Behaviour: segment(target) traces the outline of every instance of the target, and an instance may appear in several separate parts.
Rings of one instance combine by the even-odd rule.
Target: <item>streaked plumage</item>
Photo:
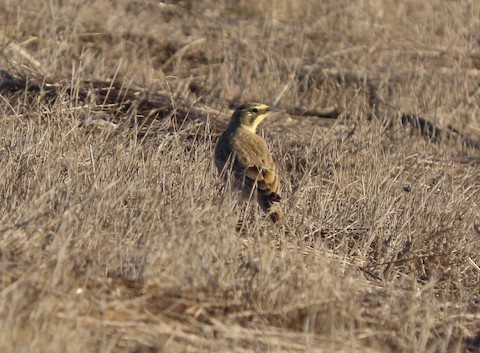
[[[265,140],[260,136],[256,134],[256,128],[271,112],[269,106],[258,103],[246,103],[236,109],[227,128],[220,137],[215,148],[215,162],[218,170],[224,177],[226,182],[231,174],[234,189],[241,190],[244,198],[248,198],[252,194],[257,197],[258,202],[263,211],[267,213],[274,222],[278,222],[284,216],[279,204],[280,198],[279,191],[279,178],[276,172],[276,166]]]

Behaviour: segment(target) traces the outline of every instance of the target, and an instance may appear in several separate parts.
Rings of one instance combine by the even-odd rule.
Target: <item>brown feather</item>
[[[220,137],[215,150],[215,162],[218,170],[221,172],[232,170],[234,178],[234,186],[242,191],[244,197],[250,196],[253,188],[257,195],[257,200],[263,211],[267,213],[274,222],[278,221],[284,216],[278,204],[281,198],[279,194],[279,179],[276,173],[276,166],[265,140],[250,129],[240,124],[232,124],[236,113],[235,112],[231,123],[227,129]],[[226,165],[229,160],[231,165]]]

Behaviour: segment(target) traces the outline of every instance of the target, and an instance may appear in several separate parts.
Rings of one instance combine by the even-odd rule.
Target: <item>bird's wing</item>
[[[256,181],[257,190],[278,193],[278,184],[279,186],[278,177],[274,171],[260,167],[253,166],[248,168],[245,174],[246,183],[253,185]]]
[[[239,164],[244,166],[245,170],[243,171],[246,185],[253,186],[256,182],[257,190],[262,191],[277,193],[279,188],[279,179],[276,173],[276,168],[275,163],[266,143],[260,136],[254,135],[247,139],[241,139],[241,145],[235,146],[236,157],[238,160]]]

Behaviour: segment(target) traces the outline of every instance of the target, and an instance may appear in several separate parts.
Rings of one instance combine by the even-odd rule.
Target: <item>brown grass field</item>
[[[336,0],[179,1],[137,0],[0,0],[0,352],[436,352],[480,352],[480,3],[475,0],[450,1]],[[241,203],[224,190],[212,160],[215,143],[236,104],[255,100],[283,109],[260,126],[280,169],[286,224],[274,226],[254,203]]]

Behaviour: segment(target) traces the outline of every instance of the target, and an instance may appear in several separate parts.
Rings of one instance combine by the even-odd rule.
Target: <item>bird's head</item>
[[[246,128],[252,132],[255,133],[257,127],[266,117],[272,113],[272,111],[270,107],[264,104],[258,103],[246,103],[238,107],[233,114],[231,120],[230,125],[239,126]]]

